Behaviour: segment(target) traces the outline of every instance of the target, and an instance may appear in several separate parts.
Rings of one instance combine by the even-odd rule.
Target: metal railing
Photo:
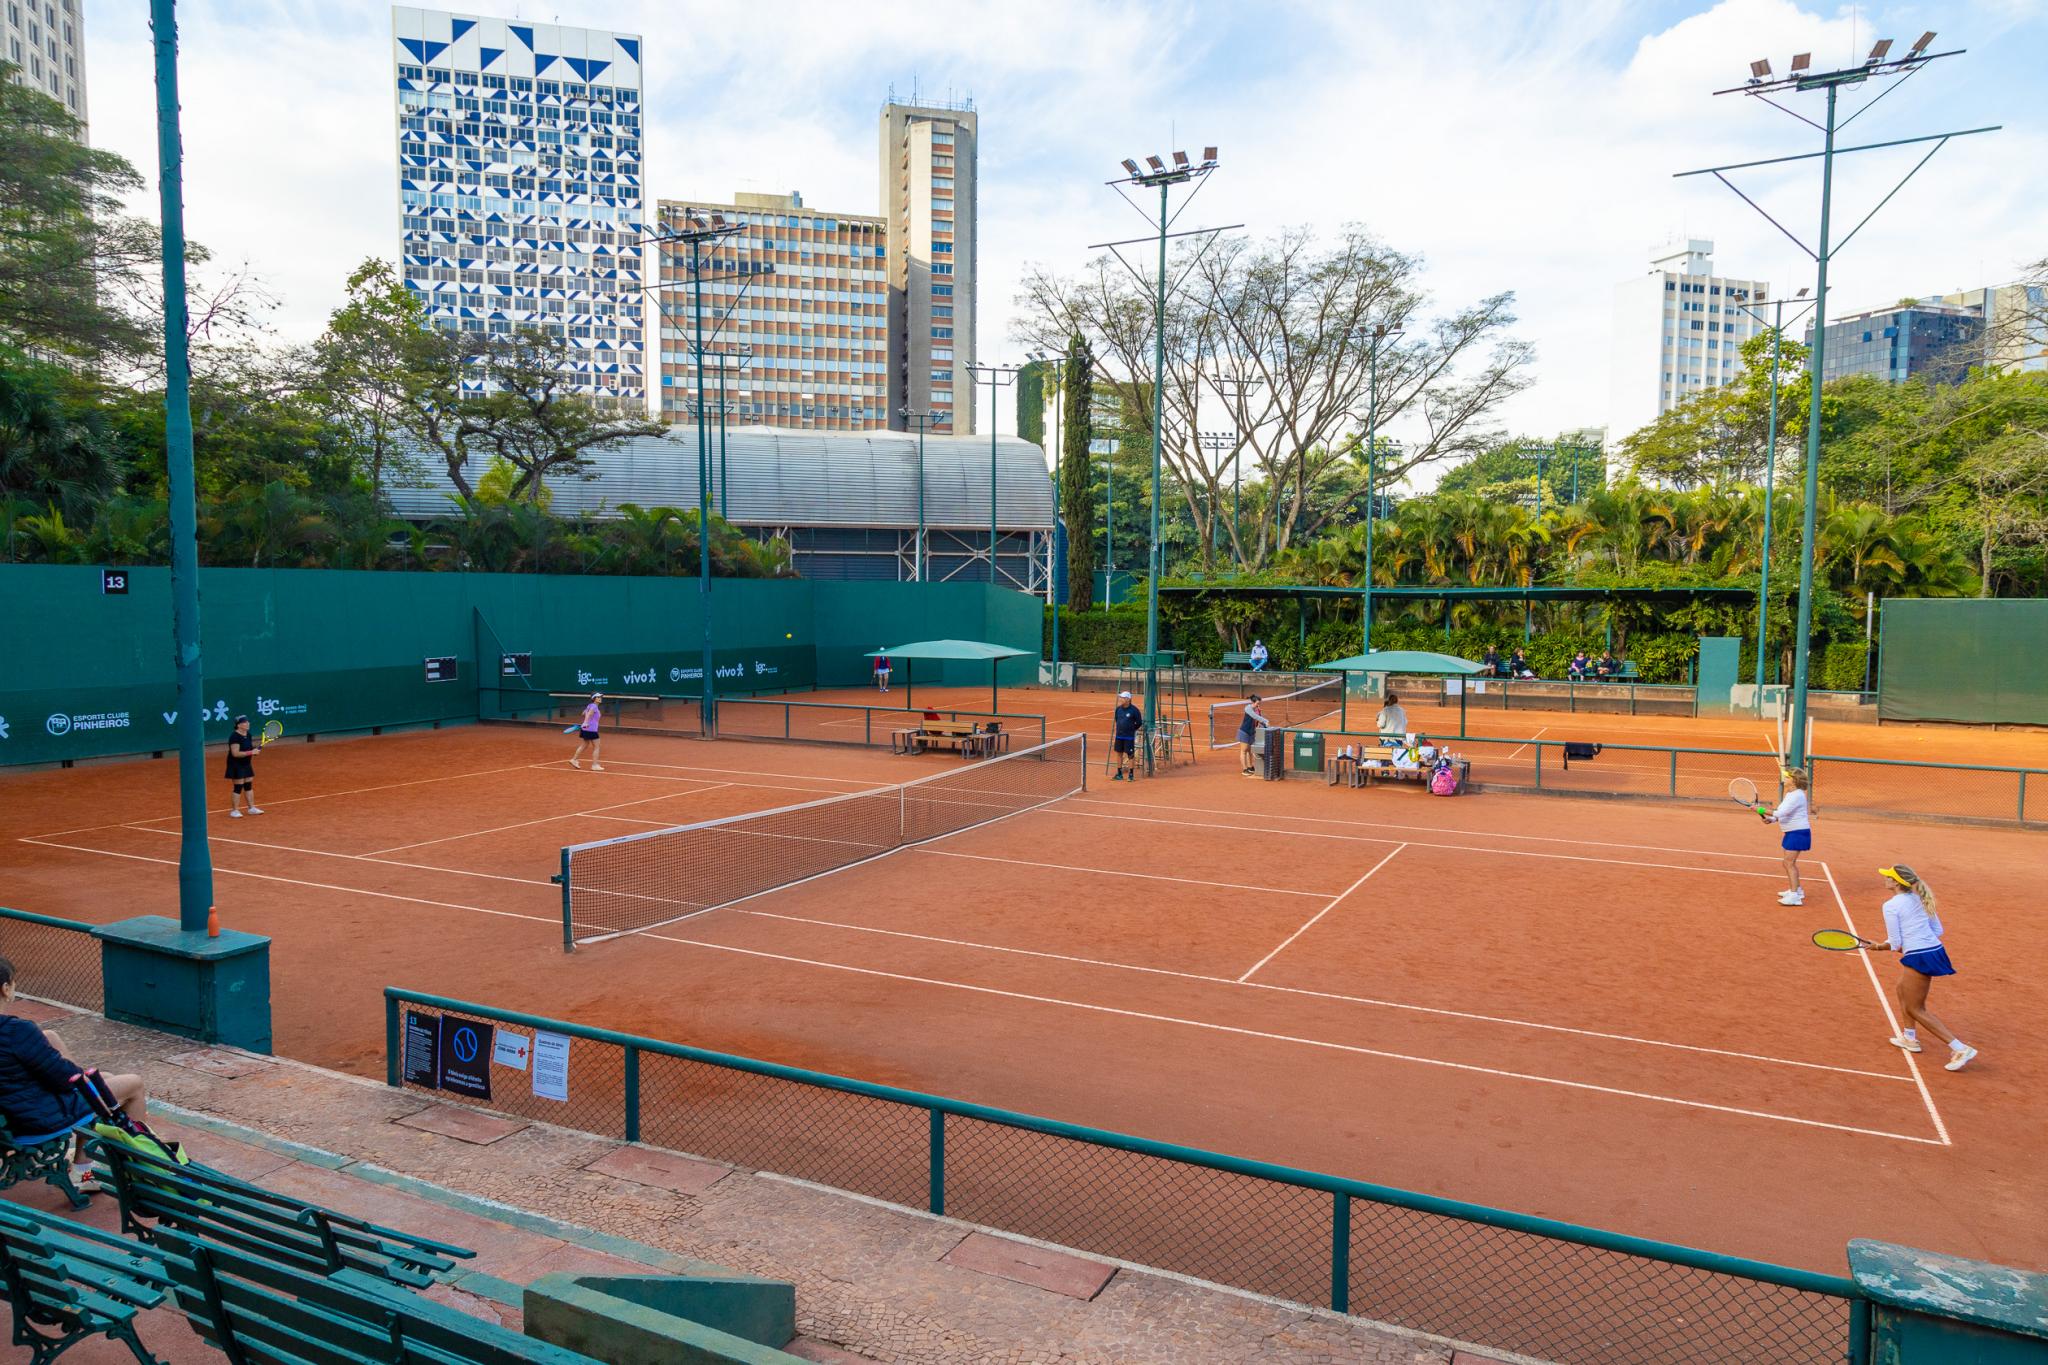
[[[104,1010],[101,946],[93,924],[0,907],[0,956],[9,960],[16,969],[16,990],[24,996],[57,1002],[97,1013]]]
[[[1628,744],[1601,744],[1596,757],[1568,759],[1565,740],[1418,733],[1443,749],[1470,760],[1473,786],[1502,790],[1584,795],[1654,797],[1688,800],[1726,800],[1731,779],[1748,777],[1766,794],[1781,791],[1781,757],[1770,750],[1736,750]],[[1810,795],[1816,814],[1835,812],[2048,828],[2048,770],[1814,754],[1808,758]],[[1325,737],[1325,760],[1349,746],[1367,757],[1385,753],[1375,733],[1302,729],[1273,732],[1291,747],[1293,733],[1315,732]]]
[[[421,1057],[404,1052],[407,1037],[443,1036],[447,1019],[555,1034],[567,1049],[557,1100],[536,1095],[539,1074],[492,1065],[488,1101],[442,1092],[448,1100],[823,1184],[1075,1249],[1472,1343],[1562,1362],[1861,1362],[1868,1347],[1868,1310],[1851,1280],[1277,1165],[388,986],[385,991],[387,1084],[402,1088]],[[480,1057],[492,1056],[492,1038],[471,1037]]]
[[[942,720],[972,723],[986,730],[992,724],[1012,733],[1015,746],[1028,747],[1046,743],[1046,718],[1041,715],[1014,714],[975,709],[871,706],[858,704],[748,698],[722,698],[716,705],[718,739],[752,739],[849,745],[859,747],[889,747],[896,732],[916,728],[931,710]]]

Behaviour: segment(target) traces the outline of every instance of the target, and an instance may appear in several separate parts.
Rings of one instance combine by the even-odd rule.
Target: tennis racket
[[[1761,803],[1758,788],[1752,780],[1745,778],[1732,779],[1729,785],[1729,793],[1731,800],[1751,809],[1762,819],[1767,815],[1768,807]]]
[[[573,724],[563,729],[562,733],[566,735],[579,733],[581,725]]]
[[[259,737],[259,746],[265,746],[283,737],[284,729],[281,722],[274,718],[265,722]]]
[[[1836,929],[1823,929],[1812,934],[1812,941],[1816,947],[1831,951],[1847,951],[1875,948],[1881,946],[1848,931]]]

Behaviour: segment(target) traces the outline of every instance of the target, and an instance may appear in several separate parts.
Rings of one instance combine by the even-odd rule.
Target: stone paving
[[[548,1270],[642,1273],[703,1262],[795,1283],[800,1338],[786,1349],[815,1361],[986,1362],[1007,1365],[1141,1365],[1211,1361],[1493,1365],[1492,1359],[1390,1328],[1016,1243],[963,1225],[777,1178],[538,1125],[470,1125],[468,1110],[444,1115],[421,1097],[334,1072],[219,1051],[90,1016],[70,1016],[22,1002],[22,1013],[48,1015],[75,1059],[110,1070],[141,1070],[165,1123],[201,1160],[381,1222],[478,1249],[480,1258],[437,1297],[517,1327],[516,1288]],[[147,1325],[145,1341],[175,1361],[214,1360],[176,1319]],[[97,1343],[67,1356],[74,1365],[104,1365],[127,1356]],[[39,1185],[2,1194],[49,1209],[62,1201]],[[111,1201],[100,1198],[88,1217],[108,1222]]]

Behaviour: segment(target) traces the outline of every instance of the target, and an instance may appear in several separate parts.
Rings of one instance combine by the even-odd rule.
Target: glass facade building
[[[486,337],[534,326],[563,339],[573,357],[567,367],[576,391],[644,411],[647,401],[644,327],[641,39],[635,35],[398,7],[392,10],[401,273],[434,325]]]
[[[1934,383],[1950,383],[1962,378],[1970,365],[1983,363],[1984,321],[1980,311],[1924,303],[1906,307],[1873,311],[1833,320],[1826,325],[1826,343],[1821,365],[1824,383],[1852,375],[1869,375],[1894,383],[1915,377]],[[1814,341],[1814,329],[1808,324],[1804,343],[1810,348]]]
[[[888,315],[887,224],[880,216],[832,213],[805,207],[800,195],[740,194],[730,204],[662,199],[657,204],[658,221],[665,230],[683,227],[687,214],[720,215],[743,230],[702,250],[706,414],[717,417],[717,363],[726,365],[724,398],[728,420],[744,424],[843,431],[887,428]],[[672,422],[694,422],[696,407],[693,295],[688,245],[662,244],[659,266],[660,417]]]

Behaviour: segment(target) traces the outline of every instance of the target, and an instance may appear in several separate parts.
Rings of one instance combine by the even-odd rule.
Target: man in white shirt
[[[1407,733],[1408,721],[1407,715],[1396,694],[1388,693],[1376,719],[1376,727],[1382,747],[1397,748],[1403,747]]]
[[[1250,666],[1253,671],[1263,671],[1266,667],[1269,660],[1269,651],[1260,639],[1255,638],[1254,642],[1249,652],[1249,658]]]

